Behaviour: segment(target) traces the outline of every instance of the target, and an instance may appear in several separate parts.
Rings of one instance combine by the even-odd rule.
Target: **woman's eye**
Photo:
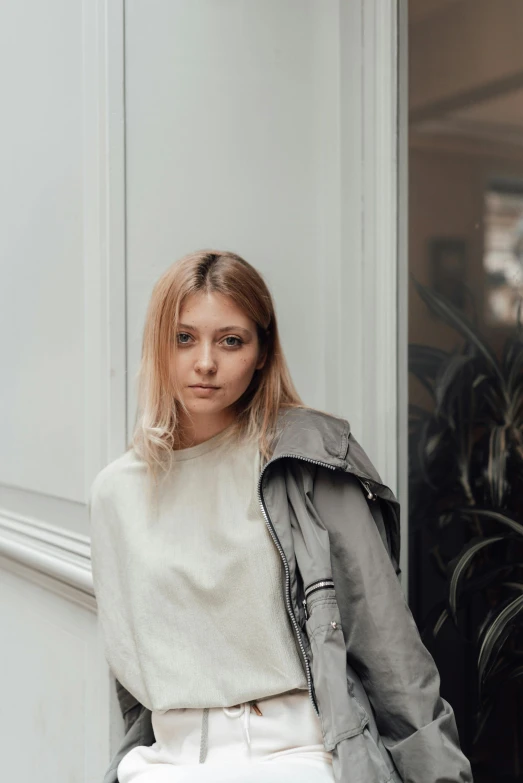
[[[227,347],[236,347],[242,344],[243,342],[240,338],[232,336],[228,336],[224,339],[227,340],[234,340],[237,342],[232,344],[231,343],[227,343]]]
[[[233,336],[226,336],[224,340],[226,347],[234,348],[239,346],[243,344],[243,339]],[[189,343],[192,338],[190,334],[186,333],[178,333],[177,338],[178,344],[185,345],[189,344]],[[226,342],[228,341],[234,341],[232,342]]]

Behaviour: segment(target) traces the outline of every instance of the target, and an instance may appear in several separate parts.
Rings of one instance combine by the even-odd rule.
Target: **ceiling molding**
[[[419,135],[446,136],[484,141],[500,145],[510,144],[516,147],[523,146],[523,129],[521,125],[470,120],[462,118],[450,118],[441,121],[428,123],[420,127],[411,129],[411,132]]]
[[[500,160],[515,161],[523,161],[523,144],[510,144],[498,139],[494,140],[490,139],[473,137],[464,135],[453,135],[449,132],[443,133],[432,133],[416,131],[411,131],[409,135],[409,149],[414,150],[421,150],[429,152],[441,152],[451,154],[496,158]]]
[[[409,123],[414,124],[442,118],[452,112],[464,109],[505,95],[523,87],[523,70],[502,79],[496,80],[467,91],[454,94],[439,101],[409,111]]]

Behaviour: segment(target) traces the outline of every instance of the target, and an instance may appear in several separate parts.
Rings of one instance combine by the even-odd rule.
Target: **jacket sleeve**
[[[461,751],[453,709],[440,695],[440,678],[434,660],[422,641],[382,536],[370,510],[358,480],[350,474],[318,469],[314,489],[314,505],[329,534],[333,575],[349,662],[361,678],[374,712],[380,735],[405,783],[472,783],[471,764]]]
[[[115,686],[120,709],[124,722],[124,726],[126,733],[130,729],[144,707],[119,681],[115,676]]]
[[[137,746],[144,745],[152,745],[155,741],[154,733],[152,728],[151,715],[151,711],[139,704],[137,708],[138,711],[131,722],[125,721],[126,732],[116,752],[113,756],[103,778],[103,783],[119,783],[117,772],[119,763],[130,750]]]

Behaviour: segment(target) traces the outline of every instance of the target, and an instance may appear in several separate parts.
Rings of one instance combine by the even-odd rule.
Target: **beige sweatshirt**
[[[147,504],[145,464],[132,449],[105,467],[95,478],[89,495],[93,579],[107,661],[116,678],[147,708],[159,712],[182,707],[223,707],[308,686],[283,598],[283,563],[262,516],[256,491],[261,464],[257,444],[230,444],[225,430],[205,442],[175,452],[176,463],[161,487],[157,509]]]

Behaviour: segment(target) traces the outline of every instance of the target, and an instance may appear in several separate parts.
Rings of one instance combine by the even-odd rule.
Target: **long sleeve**
[[[422,641],[381,535],[370,511],[358,481],[350,474],[321,470],[316,473],[314,492],[314,506],[329,533],[333,574],[347,650],[348,661],[360,676],[374,711],[379,732],[405,783],[471,783],[472,775],[469,761],[461,751],[454,714],[450,705],[440,696],[440,678],[434,660]]]

